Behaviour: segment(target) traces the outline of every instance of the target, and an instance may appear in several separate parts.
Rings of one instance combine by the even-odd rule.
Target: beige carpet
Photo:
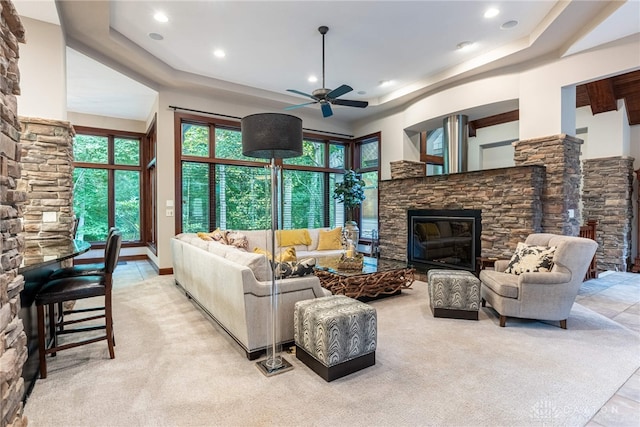
[[[419,282],[401,295],[373,302],[378,314],[378,345],[376,365],[328,384],[290,354],[285,357],[294,365],[294,370],[269,378],[262,375],[252,361],[248,361],[238,346],[215,326],[173,285],[172,276],[162,276],[115,291],[116,360],[108,359],[105,342],[62,352],[49,363],[49,378],[38,381],[25,409],[30,426],[264,426],[270,425],[367,426],[412,426],[417,425],[498,426],[584,425],[640,365],[640,335],[575,303],[567,331],[543,322],[520,320],[509,321],[506,328],[499,328],[495,314],[482,308],[479,321],[436,319],[430,314],[425,283]]]

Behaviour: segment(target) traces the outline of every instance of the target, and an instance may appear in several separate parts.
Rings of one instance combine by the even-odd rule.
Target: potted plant
[[[359,230],[353,216],[355,208],[361,205],[365,198],[364,189],[365,183],[355,171],[351,170],[346,170],[343,176],[343,182],[336,183],[334,191],[333,198],[339,202],[342,202],[345,210],[346,221],[345,222],[345,229],[348,234],[347,238],[351,239],[353,243],[357,245],[359,237]]]

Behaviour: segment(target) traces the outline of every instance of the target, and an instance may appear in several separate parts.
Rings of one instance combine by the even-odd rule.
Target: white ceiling
[[[180,1],[57,1],[68,45],[68,105],[70,111],[142,120],[147,117],[157,89],[168,86],[198,93],[213,93],[251,100],[258,98],[278,109],[309,100],[285,91],[292,88],[307,93],[322,86],[322,38],[317,29],[321,24],[330,27],[326,38],[326,87],[332,89],[342,84],[349,84],[354,90],[340,98],[369,101],[369,108],[335,107],[331,120],[352,121],[392,108],[421,94],[479,73],[505,66],[518,66],[545,56],[556,57],[572,54],[640,32],[640,0],[620,1],[581,1],[566,2],[542,1]],[[53,23],[58,19],[54,1],[13,0],[20,14]],[[482,16],[490,6],[501,10],[496,17],[487,19]],[[160,11],[170,18],[166,23],[155,22],[153,14]],[[469,50],[460,50],[455,47],[464,40],[475,43]],[[518,25],[510,29],[500,29],[502,23],[517,20]],[[224,49],[227,57],[215,58],[213,49]],[[149,33],[162,34],[163,40],[150,39]],[[382,88],[380,82],[392,79],[396,83]],[[313,74],[320,79],[311,84],[306,79]],[[303,109],[316,109],[320,116],[318,104]]]

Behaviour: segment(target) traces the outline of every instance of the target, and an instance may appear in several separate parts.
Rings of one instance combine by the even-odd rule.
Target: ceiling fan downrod
[[[325,40],[325,36],[329,29],[327,26],[320,26],[318,29],[322,36],[322,88],[325,88]]]

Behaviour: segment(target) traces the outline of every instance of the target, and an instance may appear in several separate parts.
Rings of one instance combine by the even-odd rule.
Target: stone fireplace
[[[514,142],[516,167],[456,173],[434,176],[415,176],[381,181],[379,187],[380,252],[382,257],[403,261],[407,260],[408,240],[407,214],[409,210],[430,209],[464,210],[471,209],[481,211],[481,251],[477,256],[509,258],[518,242],[524,241],[528,234],[536,232],[546,232],[571,235],[578,235],[580,224],[580,196],[579,187],[581,174],[580,153],[581,139],[562,134],[549,137]],[[421,171],[413,162],[407,162],[411,171]],[[392,170],[398,171],[402,169],[402,165],[392,163]],[[569,215],[569,209],[573,209],[574,215]]]

